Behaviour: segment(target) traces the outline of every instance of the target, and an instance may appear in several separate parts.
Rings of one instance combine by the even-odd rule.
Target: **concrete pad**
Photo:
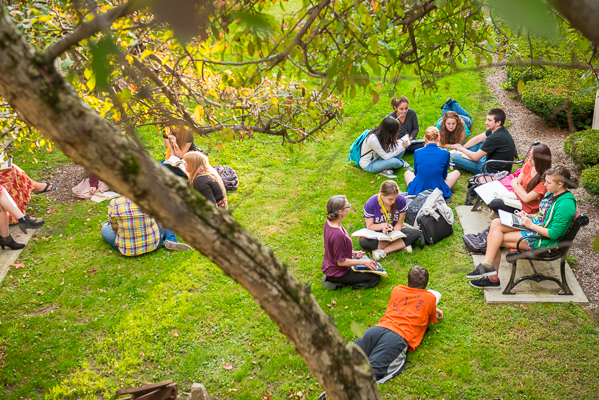
[[[512,266],[505,260],[508,249],[502,249],[502,255],[500,265],[499,274],[501,289],[484,289],[486,303],[566,303],[571,302],[582,305],[589,305],[588,300],[569,266],[566,262],[566,278],[573,295],[558,295],[559,288],[555,282],[545,281],[539,283],[532,281],[525,281],[519,284],[512,291],[515,295],[507,295],[501,294],[510,278]],[[464,230],[464,234],[477,234],[491,225],[490,210],[471,212],[471,206],[460,206],[456,208],[459,220]],[[551,262],[534,262],[537,272],[561,279],[560,273],[559,260]],[[529,275],[533,272],[527,260],[519,260],[516,279],[524,275]],[[472,254],[474,266],[482,262],[485,257],[481,254]]]
[[[15,262],[21,253],[23,249],[17,250],[11,250],[7,248],[2,251],[0,247],[0,283],[4,279],[9,269],[11,264]],[[21,243],[27,244],[36,231],[34,230],[28,230],[28,234],[23,234],[16,224],[10,227],[9,231],[12,236],[16,242]]]

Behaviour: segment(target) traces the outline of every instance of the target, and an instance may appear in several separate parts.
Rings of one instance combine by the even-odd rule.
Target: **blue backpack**
[[[371,150],[365,154],[361,153],[362,149],[362,145],[368,135],[372,131],[369,129],[367,129],[358,137],[354,141],[350,148],[350,154],[349,152],[348,162],[352,163],[353,162],[355,166],[359,166],[360,160],[363,157],[373,151]]]

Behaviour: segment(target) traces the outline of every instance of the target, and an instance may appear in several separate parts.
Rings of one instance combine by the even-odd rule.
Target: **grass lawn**
[[[317,398],[321,388],[288,342],[242,287],[225,276],[218,268],[197,252],[170,252],[164,249],[136,258],[121,257],[100,238],[100,223],[106,219],[107,205],[81,201],[75,205],[56,204],[47,197],[36,195],[30,205],[32,215],[45,217],[48,223],[22,253],[23,270],[12,268],[0,286],[0,399],[85,399],[112,398],[115,390],[173,378],[187,392],[192,382],[201,382],[220,399],[258,399],[271,393],[274,398]],[[390,273],[375,289],[326,291],[320,285],[323,248],[322,230],[326,200],[333,194],[346,194],[354,208],[344,225],[350,232],[363,226],[361,212],[364,202],[377,191],[382,178],[347,165],[348,146],[360,132],[377,124],[391,109],[385,96],[374,106],[369,96],[347,100],[343,127],[331,127],[300,148],[280,147],[280,142],[267,137],[224,144],[222,150],[217,149],[218,136],[197,143],[209,151],[213,164],[229,164],[240,174],[240,189],[228,196],[233,215],[285,261],[300,280],[312,283],[314,295],[348,341],[356,338],[349,328],[353,320],[366,327],[377,323],[385,309],[393,286],[406,283],[408,269],[417,264],[426,267],[431,275],[430,287],[441,292],[445,319],[430,329],[417,351],[409,356],[410,369],[379,388],[385,397],[407,399],[432,398],[458,399],[499,398],[599,398],[599,334],[584,311],[575,305],[486,305],[482,292],[470,287],[463,275],[472,269],[472,261],[461,242],[461,226],[456,222],[454,236],[432,247],[387,256],[382,264]],[[420,118],[421,134],[440,117],[439,107],[450,94],[472,113],[475,120],[474,133],[482,132],[485,113],[493,104],[482,74],[472,73],[446,78],[437,93],[422,93],[417,82],[402,82],[395,93],[407,93]],[[67,160],[58,152],[39,155],[35,165],[28,154],[17,155],[14,161],[39,180]],[[139,134],[157,160],[162,155],[162,137],[149,129]],[[465,196],[465,176],[457,185],[452,206],[461,205]],[[396,179],[402,189],[406,187],[402,177]],[[50,306],[54,311],[39,315]]]

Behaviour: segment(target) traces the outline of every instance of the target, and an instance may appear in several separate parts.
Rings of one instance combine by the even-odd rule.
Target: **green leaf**
[[[355,321],[352,321],[350,325],[350,329],[354,334],[360,338],[363,338],[365,330],[365,326]]]
[[[112,68],[109,61],[112,55],[118,53],[119,49],[115,44],[111,35],[107,35],[98,41],[96,45],[91,48],[91,66],[95,76],[96,86],[101,90],[105,91],[109,89],[110,85],[110,75],[112,71]]]
[[[579,91],[578,93],[579,95],[583,95],[590,92],[591,92],[598,88],[595,86],[591,86]]]
[[[523,90],[524,90],[525,84],[522,80],[519,80],[517,86],[517,90],[519,94],[522,94]]]
[[[241,23],[251,30],[256,31],[272,31],[274,19],[272,17],[265,14],[258,13],[240,12],[236,12],[233,16],[241,21]]]
[[[393,97],[395,92],[395,88],[391,88],[388,94],[389,97]]]
[[[599,236],[597,236],[594,241],[593,244],[593,250],[595,251],[599,251]]]
[[[555,22],[551,16],[551,10],[546,1],[540,0],[488,0],[488,4],[509,20],[513,26],[523,26],[536,33],[547,36],[556,36],[557,32],[557,28]]]

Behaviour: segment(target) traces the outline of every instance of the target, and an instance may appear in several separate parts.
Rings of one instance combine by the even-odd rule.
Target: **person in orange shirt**
[[[429,323],[434,323],[443,318],[443,311],[435,306],[442,295],[435,291],[427,290],[429,275],[427,270],[420,266],[414,266],[408,273],[408,286],[398,285],[393,289],[388,306],[383,316],[377,325],[366,330],[362,338],[358,338],[355,342],[367,355],[371,364],[378,384],[383,383],[397,375],[403,370],[407,356],[407,352],[413,352],[421,342]]]

